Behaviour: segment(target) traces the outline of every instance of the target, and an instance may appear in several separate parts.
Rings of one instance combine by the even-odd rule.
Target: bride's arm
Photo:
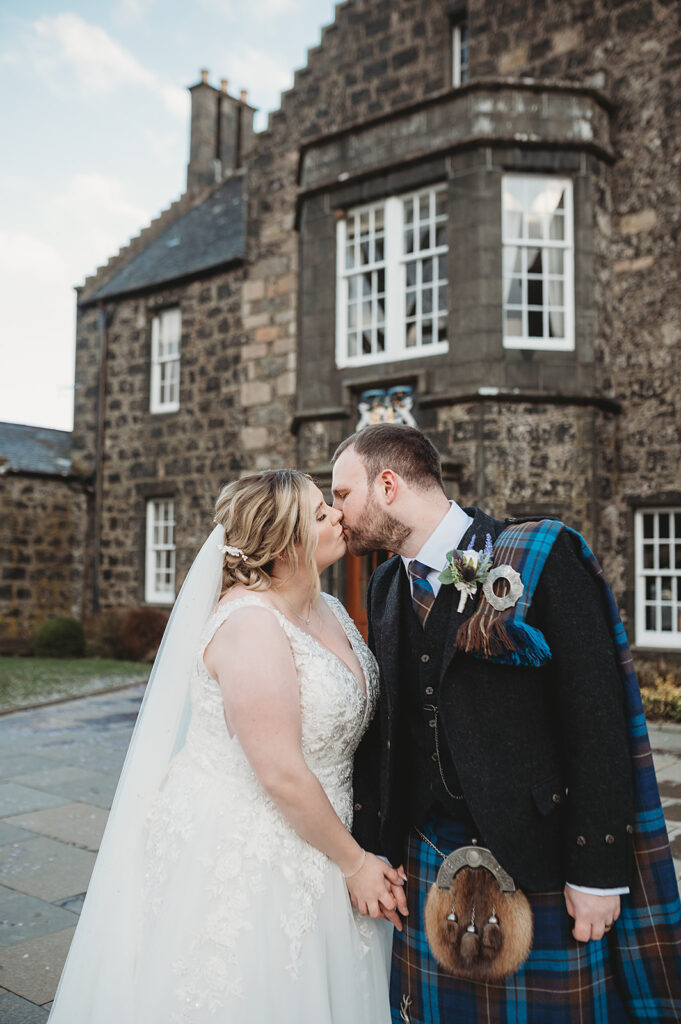
[[[397,906],[389,884],[401,884],[397,872],[372,854],[364,852],[339,819],[321,785],[303,759],[299,683],[287,637],[271,612],[251,607],[236,610],[216,632],[204,655],[205,665],[221,686],[228,728],[236,735],[260,783],[298,834],[333,860],[344,874],[352,901],[361,912],[375,917],[382,916],[382,908],[392,913]],[[389,918],[401,928],[395,913]]]

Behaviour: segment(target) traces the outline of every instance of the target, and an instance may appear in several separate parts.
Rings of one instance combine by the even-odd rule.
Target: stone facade
[[[534,512],[560,516],[583,531],[605,565],[630,626],[633,622],[633,512],[645,506],[681,508],[681,401],[671,384],[681,374],[681,269],[678,259],[680,140],[675,105],[681,83],[681,33],[675,0],[628,0],[585,2],[469,0],[468,6],[443,0],[349,0],[341,5],[263,133],[251,138],[244,160],[221,173],[243,173],[245,245],[240,265],[98,301],[96,292],[166,227],[212,192],[203,173],[190,174],[188,195],[83,287],[79,302],[74,464],[99,476],[99,547],[90,554],[100,569],[101,601],[113,605],[139,603],[143,599],[144,505],[149,496],[174,496],[177,504],[178,583],[208,527],[218,486],[236,474],[272,465],[298,464],[328,481],[334,444],[353,429],[360,390],[406,382],[415,389],[419,421],[441,449],[451,495],[500,515]],[[447,184],[448,353],[339,370],[334,359],[336,224],[350,207],[435,183]],[[572,180],[575,204],[575,348],[569,352],[502,348],[500,181],[507,172],[558,174]],[[149,413],[150,316],[171,303],[182,312],[181,410],[161,416]],[[468,81],[451,88],[451,26],[463,17],[469,28]],[[211,139],[201,135],[202,160],[211,152]],[[191,130],[204,130],[197,106]]]
[[[2,554],[0,589],[0,652],[29,652],[36,628],[45,620],[56,615],[65,615],[81,619],[83,614],[83,580],[85,565],[85,543],[87,524],[87,495],[80,480],[25,473],[0,475],[0,550]]]

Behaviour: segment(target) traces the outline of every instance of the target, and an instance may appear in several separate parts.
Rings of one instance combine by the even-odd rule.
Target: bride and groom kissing
[[[333,457],[333,505],[307,476],[295,470],[264,471],[226,485],[217,500],[214,530],[199,553],[176,601],[135,728],[83,910],[49,1020],[58,1024],[376,1024],[383,1022],[678,1020],[681,1007],[681,911],[638,693],[617,611],[599,566],[581,536],[555,520],[499,520],[446,499],[437,451],[423,433],[411,427],[378,423],[344,440]],[[320,592],[318,575],[346,552],[393,551],[371,578],[367,595],[368,647],[340,602]]]

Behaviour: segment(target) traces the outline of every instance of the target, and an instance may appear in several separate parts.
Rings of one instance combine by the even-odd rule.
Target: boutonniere
[[[493,546],[491,538],[487,533],[484,550],[475,550],[475,534],[472,538],[469,547],[464,550],[454,549],[447,554],[447,565],[440,575],[438,580],[444,585],[453,584],[460,594],[459,606],[457,610],[459,614],[463,612],[468,597],[474,597],[479,587],[486,582],[492,569],[493,557]]]

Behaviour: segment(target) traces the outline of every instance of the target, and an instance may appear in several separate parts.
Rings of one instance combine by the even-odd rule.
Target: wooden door
[[[377,551],[361,556],[355,556],[348,554],[346,558],[346,603],[347,609],[366,641],[368,628],[366,604],[366,593],[370,577],[377,566],[391,556],[389,552]]]

